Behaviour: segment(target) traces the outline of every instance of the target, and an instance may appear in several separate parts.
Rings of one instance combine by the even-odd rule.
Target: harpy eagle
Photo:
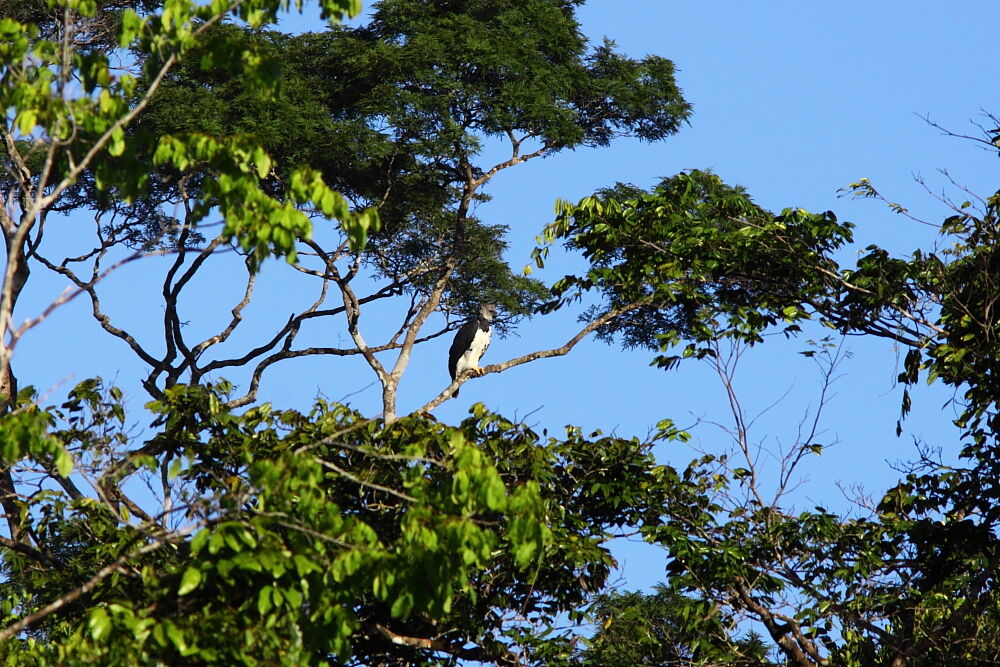
[[[478,371],[478,362],[489,346],[492,335],[492,322],[497,314],[496,306],[492,304],[482,304],[479,308],[478,314],[472,317],[461,326],[457,332],[449,351],[449,372],[453,381],[463,372],[467,370]],[[457,388],[452,396],[458,397],[459,392]]]

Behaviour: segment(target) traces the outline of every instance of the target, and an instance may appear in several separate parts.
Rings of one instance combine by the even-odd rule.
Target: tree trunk
[[[11,539],[17,542],[27,542],[27,537],[21,527],[20,516],[21,506],[17,499],[17,493],[9,465],[3,464],[0,467],[0,504],[3,508]],[[0,365],[0,417],[16,409],[17,390],[17,379],[12,369],[11,350],[6,350]],[[14,248],[16,266],[11,284],[9,308],[3,310],[13,315],[14,307],[27,281],[30,271],[23,246]],[[6,240],[8,261],[11,257],[13,239],[9,235]],[[0,339],[0,345],[6,345],[6,341]]]
[[[387,426],[397,420],[396,410],[396,402],[397,384],[392,377],[388,377],[383,383],[382,399],[383,403],[383,423]]]

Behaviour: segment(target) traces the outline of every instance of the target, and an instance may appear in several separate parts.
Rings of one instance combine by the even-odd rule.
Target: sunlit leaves
[[[625,346],[661,350],[686,344],[680,355],[662,355],[655,362],[666,368],[687,357],[701,358],[712,351],[703,343],[728,336],[758,344],[764,331],[784,321],[787,331],[794,331],[798,320],[810,318],[811,302],[824,297],[831,282],[829,254],[851,239],[851,224],[839,223],[832,213],[813,214],[801,209],[788,209],[777,215],[760,208],[739,188],[726,185],[711,172],[691,171],[666,179],[649,194],[622,184],[572,204],[561,202],[557,208],[557,219],[538,237],[541,244],[532,254],[536,265],[542,266],[549,245],[561,241],[580,252],[592,267],[583,276],[567,276],[554,287],[564,302],[590,289],[602,293],[608,310],[633,304],[639,306],[618,317],[599,332],[607,339],[620,335]]]
[[[388,429],[341,406],[321,405],[309,416],[259,406],[236,415],[225,408],[225,386],[172,386],[148,406],[155,420],[145,431],[125,419],[122,393],[91,380],[77,386],[63,405],[48,412],[24,401],[0,423],[0,453],[5,464],[23,465],[42,480],[22,513],[46,554],[3,553],[4,619],[12,622],[85,585],[83,600],[56,609],[30,629],[49,662],[183,663],[188,658],[215,664],[306,662],[350,657],[354,641],[375,655],[410,651],[378,633],[383,624],[404,632],[429,621],[451,625],[456,646],[479,643],[486,656],[502,654],[511,614],[575,613],[588,588],[602,586],[612,566],[605,530],[650,512],[621,471],[646,471],[652,461],[641,443],[604,437],[597,446],[575,431],[562,440],[544,438],[483,411],[459,428],[424,419],[401,420]],[[256,265],[272,254],[294,261],[297,242],[308,237],[316,217],[337,220],[355,253],[380,229],[374,211],[356,211],[330,185],[329,172],[305,168],[275,152],[251,129],[156,132],[138,112],[182,66],[203,66],[228,80],[234,72],[265,106],[276,101],[279,69],[266,49],[225,39],[233,17],[261,29],[292,3],[275,0],[165,0],[158,7],[124,11],[108,48],[66,53],[60,40],[37,40],[31,27],[2,21],[0,97],[26,154],[50,158],[52,180],[37,189],[57,198],[57,186],[94,185],[95,199],[132,202],[157,186],[172,187],[170,204],[191,209],[191,226],[221,216],[224,236]],[[510,118],[531,130],[552,119],[544,134],[560,146],[599,138],[599,128],[634,130],[638,122],[613,104],[575,128],[562,102],[518,110],[520,81],[505,75],[505,107],[475,130],[499,135]],[[583,44],[570,13],[544,1],[531,8],[559,22],[554,41],[546,24],[519,20],[515,5],[491,31],[497,43],[525,51],[507,28],[530,34],[554,60],[571,60],[564,84],[590,73],[579,59]],[[398,167],[406,177],[439,161],[433,145],[451,148],[460,128],[449,120],[433,138],[411,133],[417,143]],[[434,180],[445,168],[417,175],[419,189],[432,192],[438,218],[447,213],[454,181]],[[121,492],[130,486],[155,489],[165,511],[149,515]],[[500,258],[502,229],[470,226],[477,246]],[[676,102],[670,73],[660,67],[640,73],[639,88],[657,85]],[[111,64],[115,41],[142,65],[138,81]],[[569,92],[537,75],[531,93],[552,94],[583,108]],[[359,1],[322,0],[324,16],[360,11]],[[106,8],[93,0],[51,2],[84,16]],[[527,50],[517,67],[533,72],[547,67]],[[588,95],[606,101],[629,92],[589,88]],[[77,468],[85,497],[64,477]],[[479,265],[472,265],[466,283],[480,287]],[[673,124],[686,114],[684,104],[668,114]],[[479,146],[471,134],[460,155]],[[392,138],[375,147],[384,159]],[[402,129],[419,118],[417,113],[399,123]],[[482,604],[502,611],[484,615]]]
[[[480,604],[538,615],[568,613],[579,619],[586,592],[602,585],[613,562],[604,544],[607,529],[651,515],[644,496],[661,485],[647,447],[637,441],[603,437],[590,441],[577,429],[568,429],[565,440],[546,439],[477,405],[475,415],[458,428],[419,418],[402,418],[387,429],[341,406],[320,402],[310,415],[261,408],[239,415],[228,413],[209,387],[176,387],[152,405],[161,430],[143,448],[187,461],[171,483],[194,483],[216,510],[192,535],[126,562],[123,572],[142,572],[143,587],[76,621],[65,618],[71,636],[61,649],[101,660],[112,654],[135,661],[168,661],[194,655],[225,661],[249,652],[259,658],[314,653],[384,657],[405,650],[388,639],[376,642],[359,631],[379,622],[388,632],[415,633],[429,617],[492,655],[502,655],[508,640],[530,647],[540,661],[566,642],[556,630],[508,627],[502,616],[477,612]],[[122,423],[111,408],[122,395],[91,381],[79,384],[60,414],[82,427],[78,414],[100,415],[102,428]],[[81,567],[97,569],[138,545],[124,533],[126,544]],[[234,469],[243,482],[232,491],[218,471]],[[76,428],[75,443],[96,438]],[[141,476],[145,470],[136,460],[127,474]],[[137,541],[157,548],[155,534]],[[107,511],[97,502],[86,505],[95,513]],[[223,635],[208,629],[226,627]]]
[[[65,449],[60,441],[49,433],[54,417],[48,412],[42,410],[29,399],[31,388],[21,391],[21,397],[16,409],[0,417],[0,459],[7,465],[13,464],[26,457],[44,461],[64,477],[70,473],[74,463],[72,455]]]
[[[514,550],[514,563],[521,568],[526,568],[538,558],[540,548],[547,542],[552,541],[552,533],[546,524],[536,518],[544,511],[541,492],[536,482],[530,482],[524,486],[516,490],[510,500],[510,505],[513,515],[509,530],[509,538]]]
[[[126,48],[138,37],[142,30],[144,25],[144,20],[140,17],[131,8],[127,8],[121,15],[121,26],[119,36],[119,47]]]
[[[0,18],[0,62],[7,64],[19,63],[28,51],[31,37],[37,33],[37,29],[33,26],[24,25],[9,18]]]
[[[97,642],[101,642],[110,634],[111,628],[111,620],[106,610],[102,607],[97,607],[90,615],[88,622],[88,626],[90,633],[92,639]]]
[[[195,169],[212,171],[214,177],[205,184],[202,200],[194,208],[194,221],[205,218],[217,206],[225,220],[224,235],[232,239],[258,263],[272,253],[294,262],[296,241],[310,237],[312,224],[302,205],[312,205],[325,215],[340,220],[353,246],[359,249],[364,246],[369,230],[378,228],[378,216],[372,211],[352,212],[343,197],[326,186],[318,172],[305,167],[294,170],[289,179],[289,200],[281,201],[266,194],[261,187],[261,180],[271,172],[272,158],[253,140],[246,137],[219,138],[202,134],[182,135],[167,135],[160,138],[154,156],[155,164],[168,164],[181,171]]]
[[[555,286],[565,299],[596,288],[611,306],[634,302],[648,305],[637,318],[621,320],[609,333],[621,333],[626,343],[650,347],[683,345],[678,354],[655,359],[663,367],[713,352],[701,342],[729,336],[756,343],[770,326],[795,333],[797,321],[818,314],[826,327],[884,337],[908,348],[902,360],[898,381],[910,386],[925,374],[959,388],[955,401],[961,410],[956,422],[969,444],[959,451],[966,464],[954,468],[926,458],[890,490],[866,518],[839,517],[820,507],[797,513],[764,503],[753,491],[759,471],[710,455],[695,461],[667,484],[670,495],[662,525],[647,525],[645,535],[670,551],[668,592],[672,597],[668,617],[688,651],[709,650],[698,637],[718,637],[734,651],[740,647],[718,631],[715,614],[699,613],[698,605],[715,604],[766,623],[780,614],[784,624],[772,633],[787,658],[805,665],[792,649],[808,653],[810,660],[860,666],[919,643],[926,664],[957,664],[965,655],[945,647],[951,640],[979,645],[998,634],[995,617],[983,624],[965,617],[966,609],[993,609],[998,544],[996,414],[998,403],[996,287],[992,277],[997,261],[996,199],[987,200],[986,216],[955,215],[942,226],[947,251],[898,257],[875,245],[863,250],[854,269],[841,270],[830,254],[851,240],[851,228],[832,216],[788,208],[778,216],[757,208],[740,191],[722,185],[714,176],[694,172],[668,179],[649,195],[622,185],[573,205],[561,202],[557,219],[543,234],[534,258],[540,266],[551,243],[561,240],[582,253],[592,266],[585,275],[568,277]],[[650,596],[630,601],[623,614],[651,608],[657,601]],[[862,196],[881,197],[865,178],[850,187]],[[804,442],[800,452],[822,455],[822,444]],[[909,389],[901,395],[903,416],[912,408]],[[639,641],[620,625],[620,642]],[[638,647],[639,655],[655,655],[654,647]]]
[[[145,660],[173,656],[233,656],[249,650],[259,657],[307,650],[349,656],[359,630],[375,621],[397,627],[431,617],[456,626],[474,643],[484,633],[504,631],[498,619],[473,612],[484,594],[480,577],[487,575],[504,595],[490,603],[513,608],[571,610],[579,600],[578,581],[601,582],[610,564],[601,529],[588,525],[586,503],[563,504],[576,479],[594,479],[581,493],[597,498],[597,523],[626,521],[634,498],[627,494],[613,501],[624,488],[613,471],[586,472],[616,461],[618,449],[649,463],[639,444],[607,439],[595,448],[574,430],[569,441],[542,443],[529,431],[478,408],[477,417],[458,429],[422,419],[400,419],[388,430],[344,408],[320,403],[311,415],[257,408],[241,416],[229,414],[205,387],[176,387],[152,407],[164,432],[147,443],[148,452],[170,447],[173,459],[185,453],[187,464],[171,480],[219,490],[217,513],[187,540],[155,549],[153,558],[137,555],[122,567],[129,572],[142,570],[144,583],[140,598],[120,598],[83,619],[85,631],[61,646],[75,655],[126,655]],[[60,414],[80,425],[77,415],[100,415],[104,426],[121,424],[110,408],[122,395],[89,380],[78,386]],[[216,476],[219,464],[238,466],[245,482],[232,492]],[[166,599],[177,612],[151,614],[144,601]],[[228,495],[253,490],[245,505],[228,503]],[[388,640],[383,647],[365,646],[373,655],[396,650]],[[220,625],[231,629],[226,639],[205,630]],[[559,535],[580,535],[565,545],[554,543]],[[73,441],[94,439],[77,428]],[[127,474],[143,475],[137,460]],[[109,550],[103,558],[118,558],[121,552]],[[89,567],[102,568],[107,561],[99,558]],[[99,503],[90,503],[91,511],[104,511]]]
[[[32,151],[47,149],[55,138],[62,142],[53,149],[48,178],[66,188],[90,169],[98,189],[131,202],[148,185],[149,165],[143,163],[151,139],[144,133],[130,130],[136,105],[149,101],[135,98],[136,80],[130,75],[112,71],[107,56],[98,50],[65,51],[61,40],[31,40],[38,32],[33,28],[5,18],[0,21],[0,99],[20,136],[35,141]],[[308,237],[311,226],[303,205],[310,205],[341,221],[354,248],[364,247],[368,233],[379,225],[374,213],[349,211],[342,199],[311,174],[309,187],[319,194],[284,201],[261,189],[261,182],[270,176],[274,165],[267,153],[242,137],[187,137],[153,147],[156,165],[170,164],[174,169],[212,169],[212,186],[197,205],[201,218],[216,208],[226,219],[225,233],[259,264],[269,253],[295,261],[295,241]],[[250,48],[233,50],[228,42],[205,30],[231,12],[260,26],[275,22],[278,10],[290,8],[290,3],[282,0],[250,0],[235,4],[222,0],[202,4],[186,0],[165,0],[159,12],[141,16],[129,7],[120,16],[117,42],[145,60],[146,81],[158,81],[178,58],[196,48],[204,61],[233,60],[261,89],[273,92],[278,76],[274,62]],[[360,10],[357,1],[325,0],[321,4],[324,16],[337,19]],[[56,2],[83,17],[93,17],[98,8],[93,0]]]

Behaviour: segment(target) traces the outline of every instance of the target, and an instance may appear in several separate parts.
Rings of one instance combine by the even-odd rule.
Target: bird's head
[[[492,304],[480,304],[479,314],[481,318],[487,321],[492,321],[496,318],[497,314],[497,309],[496,305]]]

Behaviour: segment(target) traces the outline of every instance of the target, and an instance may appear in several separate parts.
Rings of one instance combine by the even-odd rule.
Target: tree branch
[[[565,355],[588,335],[621,315],[649,304],[646,300],[631,303],[612,310],[592,321],[579,332],[560,347],[538,351],[497,364],[488,365],[480,368],[476,376],[481,376],[493,373],[499,373],[514,367],[540,359],[561,356]],[[451,398],[455,390],[473,375],[472,371],[461,374],[436,397],[414,412],[414,414],[427,413]]]
[[[737,595],[746,608],[754,613],[764,625],[773,639],[790,660],[801,667],[821,667],[829,662],[820,657],[814,644],[802,635],[797,623],[791,619],[782,619],[753,598],[745,583],[741,580],[737,580],[734,584]],[[791,631],[795,639],[788,636]]]
[[[488,650],[481,646],[470,648],[450,644],[437,639],[408,636],[396,633],[379,623],[368,624],[369,630],[373,629],[379,634],[395,645],[433,651],[447,654],[463,660],[515,666],[521,664],[520,656],[504,648],[502,653],[496,651]]]
[[[55,563],[45,554],[31,546],[21,541],[16,541],[6,537],[0,536],[0,546],[4,547],[28,557],[49,568],[56,567]]]
[[[136,253],[121,261],[99,274],[95,272],[89,281],[84,282],[70,269],[62,265],[57,266],[39,254],[35,257],[49,269],[66,277],[77,286],[77,290],[64,298],[62,304],[67,302],[82,292],[86,292],[91,298],[93,316],[105,331],[121,339],[147,364],[154,366],[160,362],[145,350],[132,335],[112,324],[109,316],[101,310],[101,303],[95,288],[96,284],[114,270],[125,264],[148,255],[143,253]],[[151,254],[161,254],[157,252]]]

